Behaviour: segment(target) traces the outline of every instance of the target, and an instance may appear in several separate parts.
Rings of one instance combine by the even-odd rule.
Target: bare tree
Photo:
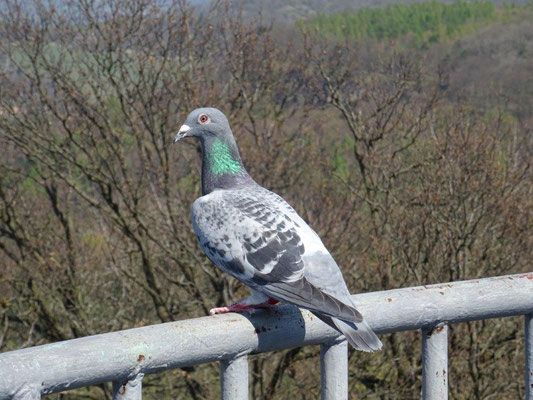
[[[246,296],[241,286],[212,267],[197,245],[189,220],[189,206],[199,194],[199,148],[193,143],[171,148],[172,134],[191,109],[204,105],[218,106],[228,115],[247,167],[256,180],[286,197],[327,242],[354,292],[526,271],[531,261],[531,176],[527,137],[505,111],[487,114],[449,101],[443,96],[447,73],[408,49],[389,52],[378,46],[336,41],[277,27],[263,18],[242,19],[242,10],[220,2],[199,13],[180,0],[158,3],[140,0],[44,2],[6,1],[0,12],[0,141],[3,151],[0,167],[0,349],[5,350],[125,328],[205,315],[208,308]],[[451,333],[452,372],[460,383],[452,388],[455,398],[519,397],[518,370],[501,365],[517,365],[520,331],[515,320],[475,323],[454,327]],[[418,338],[416,332],[387,336],[384,352],[373,355],[350,354],[351,385],[362,398],[396,399],[417,397],[420,389]],[[303,348],[252,357],[251,387],[254,399],[317,398],[319,390],[315,348]],[[208,365],[147,377],[145,392],[150,397],[218,398],[216,366]],[[69,397],[110,398],[110,388],[105,385],[73,392]]]

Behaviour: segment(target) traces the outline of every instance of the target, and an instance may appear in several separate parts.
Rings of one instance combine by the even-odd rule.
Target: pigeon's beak
[[[175,143],[176,143],[187,136],[187,132],[191,129],[189,125],[183,124],[185,125],[182,125],[175,137],[174,142]]]

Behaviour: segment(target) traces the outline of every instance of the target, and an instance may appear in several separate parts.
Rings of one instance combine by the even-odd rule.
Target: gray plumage
[[[366,323],[353,302],[339,268],[319,237],[284,199],[259,185],[250,178],[243,166],[227,120],[221,112],[214,108],[193,110],[175,140],[188,136],[197,136],[202,144],[202,164],[203,196],[197,199],[192,206],[192,219],[194,230],[202,248],[213,263],[223,270],[263,295],[308,309],[329,325],[343,333],[355,348],[366,351],[373,351],[381,348],[381,342]]]

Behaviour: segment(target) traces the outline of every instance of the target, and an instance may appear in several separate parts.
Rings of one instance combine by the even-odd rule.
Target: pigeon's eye
[[[201,124],[208,124],[210,122],[210,118],[205,114],[201,114],[198,118],[198,122]]]

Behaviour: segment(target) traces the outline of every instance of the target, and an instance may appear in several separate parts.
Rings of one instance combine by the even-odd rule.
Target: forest
[[[430,42],[438,41],[440,37],[447,38],[458,32],[468,24],[479,22],[485,22],[494,18],[495,14],[495,5],[488,1],[442,3],[437,1],[419,3],[405,4],[400,3],[383,8],[363,8],[351,13],[319,14],[303,23],[308,25],[311,29],[315,28],[324,34],[332,34],[340,38],[359,39],[390,39],[412,33],[419,42],[425,35]]]
[[[213,266],[199,247],[190,222],[190,205],[200,194],[200,147],[192,141],[175,147],[171,140],[190,111],[200,106],[217,106],[228,116],[246,168],[258,183],[282,195],[316,230],[341,267],[350,291],[357,293],[531,271],[533,256],[533,184],[531,164],[533,148],[533,9],[531,4],[502,6],[482,1],[443,4],[434,2],[326,14],[322,8],[297,21],[274,21],[244,2],[215,1],[199,9],[184,1],[108,0],[5,1],[0,10],[0,262],[0,352],[106,332],[208,315],[208,309],[247,297],[248,289]],[[522,317],[457,324],[450,327],[450,399],[523,399],[524,334]],[[382,335],[383,351],[369,354],[349,350],[350,399],[409,399],[421,397],[420,332]],[[317,345],[250,357],[250,390],[252,399],[319,399],[320,386]],[[144,377],[144,398],[218,399],[219,394],[218,365],[207,364]],[[111,399],[110,383],[48,396],[52,399]]]

